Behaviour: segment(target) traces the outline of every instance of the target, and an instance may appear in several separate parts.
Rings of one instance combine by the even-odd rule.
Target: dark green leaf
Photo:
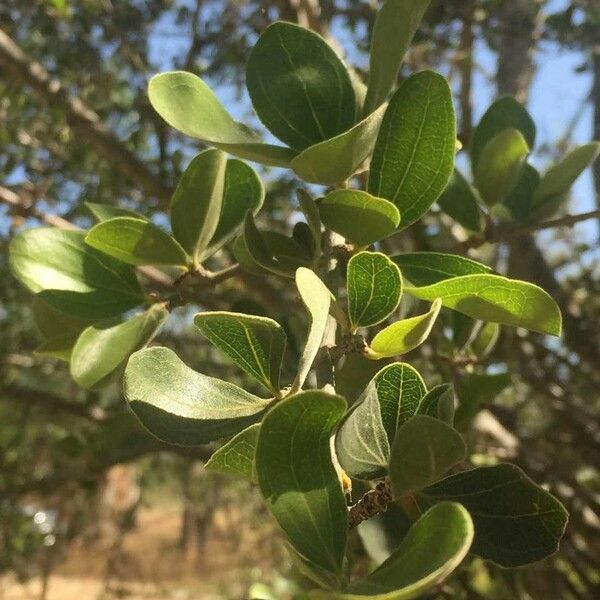
[[[422,399],[419,405],[417,413],[434,417],[452,426],[454,421],[455,405],[455,398],[454,389],[452,384],[441,384],[431,389]]]
[[[37,355],[55,358],[67,362],[71,360],[72,353],[79,336],[79,332],[68,331],[67,333],[60,334],[47,338],[39,345],[35,348],[34,353]]]
[[[477,193],[460,172],[456,168],[449,183],[438,200],[438,205],[442,210],[466,229],[475,232],[481,232],[485,223],[483,214],[479,206],[479,199]]]
[[[463,429],[476,415],[482,406],[493,401],[496,396],[513,383],[509,373],[479,374],[465,374],[459,381],[458,393],[459,399],[459,405],[456,411],[455,421],[458,428]]]
[[[313,237],[313,256],[320,256],[322,243],[321,236],[321,222],[318,208],[312,197],[304,189],[298,189],[297,194],[300,207],[306,218]]]
[[[254,460],[261,424],[257,423],[245,429],[239,433],[215,452],[205,464],[206,469],[216,472],[231,475],[241,476],[249,480],[254,483],[258,483],[254,464]]]
[[[504,200],[502,204],[495,207],[495,211],[502,217],[501,211],[506,212],[510,220],[518,222],[530,222],[534,216],[533,205],[534,193],[540,182],[540,176],[537,170],[526,162],[523,166],[520,177],[516,185]]]

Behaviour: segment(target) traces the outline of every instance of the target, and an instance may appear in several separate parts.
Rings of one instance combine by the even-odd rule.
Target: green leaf
[[[397,356],[406,353],[422,344],[427,339],[438,316],[442,303],[439,298],[434,298],[428,313],[396,322],[379,332],[371,342],[368,357],[377,360],[381,358]]]
[[[336,54],[318,34],[292,23],[277,22],[267,27],[250,53],[247,66],[247,87],[255,110],[263,124],[278,138],[293,148],[302,150],[316,143],[333,137],[347,130],[355,123],[355,99],[354,90],[347,70]]]
[[[412,526],[400,545],[385,562],[364,580],[351,584],[346,593],[338,594],[318,591],[311,594],[312,600],[363,600],[367,598],[374,600],[408,600],[416,598],[422,598],[425,593],[439,584],[455,570],[466,556],[473,541],[473,522],[468,512],[459,504],[451,502],[445,502],[436,505],[423,514]]]
[[[380,128],[371,163],[367,190],[372,194],[392,201],[398,208],[402,217],[401,229],[407,227],[422,217],[443,192],[453,172],[456,140],[456,121],[450,87],[445,78],[430,71],[424,71],[409,77],[391,99]]]
[[[34,354],[47,357],[55,358],[66,362],[70,362],[73,350],[79,336],[79,332],[70,331],[66,333],[53,336],[46,339],[34,349]]]
[[[505,373],[483,374],[475,373],[464,375],[459,381],[458,391],[459,401],[459,405],[456,411],[455,421],[457,428],[464,429],[469,422],[474,418],[483,405],[491,403],[497,395],[513,383],[510,373]]]
[[[372,154],[380,127],[385,111],[384,105],[350,129],[332,138],[306,148],[291,161],[290,165],[298,177],[307,182],[325,185],[336,185],[350,178]]]
[[[508,464],[502,464],[495,466],[478,468],[451,476],[424,490],[425,497],[431,501],[452,500],[461,503],[472,515],[475,527],[475,538],[471,552],[505,567],[516,567],[543,559],[556,551],[567,522],[568,514],[560,502],[526,476],[518,467]]]
[[[66,332],[78,334],[90,324],[90,320],[82,319],[62,313],[56,310],[37,296],[33,296],[32,301],[32,307],[33,319],[36,325],[43,337],[48,338],[66,334]]]
[[[171,201],[170,209],[171,223],[174,236],[177,240],[195,261],[199,261],[217,230],[223,202],[226,166],[226,156],[221,150],[209,149],[196,156],[190,163],[181,177]]]
[[[359,246],[366,246],[383,239],[394,233],[400,222],[400,214],[395,205],[388,201],[359,190],[344,189],[333,191],[326,195],[319,204],[319,212],[324,225],[343,236],[350,242]]]
[[[381,370],[382,366],[380,362],[370,360],[362,354],[354,353],[346,355],[336,367],[335,379],[336,387],[336,392],[345,397],[351,405],[358,399],[367,386],[370,380]]]
[[[321,221],[317,205],[310,195],[304,189],[298,189],[297,194],[300,207],[305,216],[313,238],[313,256],[317,257],[321,255],[322,240],[321,239],[322,234],[321,229]]]
[[[311,368],[318,351],[325,332],[332,298],[332,294],[327,287],[311,269],[301,267],[296,272],[296,284],[301,298],[309,314],[310,324],[308,335],[303,352],[299,360],[297,376],[292,386],[292,391],[301,389]]]
[[[294,550],[309,564],[313,564],[321,571],[329,575],[329,586],[338,590],[344,577],[342,570],[345,553],[348,524],[346,502],[338,475],[333,464],[329,439],[347,407],[343,398],[318,391],[308,391],[287,398],[276,404],[263,419],[257,445],[255,461],[260,489],[270,511],[280,526]]]
[[[247,479],[253,483],[257,483],[257,479],[254,462],[255,455],[261,424],[257,423],[245,429],[239,433],[220,448],[214,452],[210,459],[205,463],[205,468],[212,471],[229,475],[241,476]]]
[[[174,238],[149,221],[130,217],[116,217],[96,224],[88,233],[85,238],[86,244],[125,263],[133,265],[174,265],[185,266],[189,261],[186,252]]]
[[[82,319],[99,319],[116,316],[143,303],[145,298],[131,267],[88,246],[84,243],[85,232],[69,231],[52,228],[37,228],[24,231],[13,238],[10,245],[10,267],[16,278],[31,291],[57,311]]]
[[[402,291],[402,280],[399,268],[384,254],[373,252],[361,252],[353,256],[348,263],[347,273],[348,307],[351,324],[354,331],[359,327],[367,327],[380,323],[396,310],[399,303]]]
[[[96,389],[109,383],[111,376],[116,375],[132,353],[148,344],[156,334],[169,315],[168,311],[161,305],[156,305],[145,312],[137,315],[122,323],[106,326],[99,324],[93,325],[84,330],[74,346],[71,358],[70,370],[72,378],[81,386],[87,389]]]
[[[543,175],[534,195],[534,205],[539,205],[556,197],[566,195],[571,187],[586,168],[593,164],[600,154],[600,142],[594,142],[578,147],[565,156],[562,161],[552,167]]]
[[[500,328],[498,324],[494,323],[486,323],[477,334],[470,345],[470,351],[480,359],[487,357],[495,346],[498,340],[500,332]]]
[[[397,81],[398,72],[402,61],[409,47],[431,0],[387,0],[379,11],[376,18],[371,40],[369,77],[368,88],[364,108],[364,114],[369,114],[385,101],[390,91]]]
[[[479,199],[476,191],[459,171],[455,169],[449,183],[438,200],[439,207],[448,215],[469,231],[476,232],[482,232],[485,222],[483,214],[479,206]]]
[[[101,222],[118,217],[131,217],[133,218],[147,220],[143,215],[132,210],[126,209],[111,205],[101,203],[85,202],[84,204],[96,219]]]
[[[441,384],[431,389],[422,399],[417,410],[417,414],[425,415],[436,418],[449,425],[452,426],[454,422],[455,404],[455,399],[454,388],[452,384]]]
[[[124,394],[131,408],[142,424],[156,437],[168,443],[185,446],[196,446],[233,435],[259,420],[271,401],[259,398],[230,383],[195,372],[179,359],[173,351],[160,347],[152,347],[135,352],[129,359],[124,375]]]
[[[448,279],[468,275],[493,273],[492,269],[473,260],[457,255],[429,252],[406,253],[392,258],[392,260],[400,267],[403,277],[408,280],[415,286],[427,286]]]
[[[268,318],[228,312],[203,312],[195,315],[194,323],[208,340],[228,356],[242,369],[261,383],[275,395],[279,395],[279,380],[282,360],[286,342],[286,334],[280,325],[273,320]]]
[[[286,167],[297,152],[288,148],[266,144],[246,126],[235,121],[223,106],[206,83],[191,73],[176,71],[156,75],[150,81],[148,91],[151,104],[161,117],[171,126],[189,136],[200,140],[242,158],[268,165]]]
[[[488,206],[493,206],[505,200],[517,184],[521,176],[526,159],[529,152],[529,147],[523,135],[517,129],[506,129],[493,138],[482,150],[475,175],[475,183],[483,199]]]
[[[557,336],[561,334],[561,313],[556,303],[544,290],[530,283],[489,274],[475,274],[448,279],[422,287],[405,287],[406,292],[420,299],[432,301],[437,298],[441,298],[442,305],[462,313],[472,318],[517,327],[522,327],[530,330]]]
[[[460,434],[449,425],[434,417],[418,414],[410,419],[399,428],[392,446],[389,469],[393,495],[396,499],[422,489],[438,480],[453,467],[462,461],[466,455],[466,446]]]
[[[529,222],[534,218],[533,207],[533,202],[534,194],[540,182],[540,176],[537,170],[527,162],[523,166],[520,177],[515,186],[501,204],[494,207],[495,213],[502,218],[502,213],[506,213],[509,219],[518,222]]]
[[[536,127],[531,117],[526,109],[512,97],[507,96],[499,99],[489,108],[482,118],[474,133],[471,151],[471,157],[473,172],[477,171],[481,154],[484,148],[493,138],[506,129],[515,129],[521,132],[529,148],[534,148],[536,136]]]

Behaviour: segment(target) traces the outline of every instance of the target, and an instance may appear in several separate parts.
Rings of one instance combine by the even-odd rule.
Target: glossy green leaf
[[[146,220],[129,217],[116,217],[96,224],[88,233],[85,238],[86,244],[125,263],[133,265],[174,265],[185,266],[189,261],[186,252],[174,238],[152,223]]]
[[[436,418],[449,425],[452,426],[454,422],[455,406],[455,396],[453,384],[441,384],[431,389],[422,399],[417,410],[417,414],[425,415]]]
[[[479,206],[479,199],[476,191],[459,171],[455,169],[449,183],[438,200],[439,207],[449,216],[469,231],[476,232],[482,231],[485,223],[484,216]]]
[[[320,391],[308,391],[287,398],[276,404],[264,417],[260,430],[255,459],[260,490],[270,511],[285,534],[294,551],[308,564],[314,564],[322,573],[327,574],[330,588],[339,589],[343,576],[342,570],[345,553],[348,524],[346,502],[339,478],[333,463],[329,438],[345,411],[346,404],[343,398],[326,394]]]
[[[426,592],[442,582],[455,570],[466,556],[473,541],[473,521],[467,511],[459,504],[451,502],[443,502],[432,507],[415,522],[399,546],[388,559],[364,580],[352,584],[344,594],[313,592],[310,597],[314,600],[364,600],[368,598],[375,600],[409,600],[422,597]]]
[[[208,340],[228,356],[242,369],[261,383],[276,395],[279,394],[279,380],[282,360],[286,342],[286,335],[281,326],[273,320],[268,318],[228,312],[199,312],[194,318],[194,323]]]
[[[401,228],[407,227],[422,217],[443,192],[453,172],[456,140],[456,121],[450,87],[445,78],[430,71],[423,71],[408,78],[391,99],[380,128],[371,163],[367,190],[372,194],[392,201],[398,208],[402,216]]]
[[[313,239],[313,254],[316,258],[321,255],[322,240],[321,221],[318,208],[316,203],[310,195],[304,189],[298,189],[297,194],[300,207],[306,218],[308,226],[311,231]]]
[[[245,125],[234,121],[207,84],[198,77],[188,72],[176,71],[156,75],[150,81],[148,91],[151,104],[161,117],[171,126],[189,136],[200,140],[242,158],[268,165],[286,167],[297,152],[287,148],[263,143],[261,139]]]
[[[145,298],[131,267],[86,245],[84,241],[85,232],[69,231],[52,228],[37,228],[24,231],[13,238],[9,247],[11,269],[16,278],[32,292],[38,294],[42,300],[59,312],[83,319],[100,319],[118,315],[143,303]]]
[[[196,156],[190,163],[180,179],[171,201],[170,210],[171,223],[174,236],[182,246],[194,260],[198,261],[207,248],[217,229],[223,204],[226,166],[226,156],[221,150],[209,149]]]
[[[375,325],[386,319],[398,306],[402,291],[402,280],[399,268],[384,254],[373,252],[360,252],[352,257],[348,263],[347,274],[348,306],[350,321],[353,329]]]
[[[212,471],[229,475],[241,476],[256,484],[257,478],[255,470],[254,460],[261,424],[257,423],[245,429],[239,433],[217,450],[213,454],[209,460],[205,463],[205,468]]]
[[[119,372],[131,354],[149,343],[169,316],[168,312],[162,305],[156,305],[146,311],[116,325],[93,325],[84,330],[78,339],[72,351],[70,370],[72,378],[81,386],[87,389],[96,389],[108,383],[111,377]]]
[[[307,339],[298,364],[298,372],[292,387],[293,391],[301,389],[316,357],[325,332],[332,298],[331,292],[315,273],[309,269],[300,267],[296,273],[296,284],[301,298],[309,314],[310,324]]]
[[[411,418],[398,429],[391,451],[389,470],[393,494],[396,499],[422,489],[436,482],[453,467],[462,461],[466,455],[466,446],[460,434],[450,426],[435,417],[419,414]]]
[[[403,277],[408,280],[415,286],[427,286],[444,280],[467,275],[493,273],[492,269],[476,261],[457,255],[429,252],[415,252],[392,257],[393,261],[400,267]]]
[[[442,303],[439,298],[432,298],[433,302],[428,313],[395,322],[378,333],[372,341],[370,345],[369,357],[376,360],[381,358],[397,356],[406,353],[422,344],[428,337],[438,316]]]
[[[476,172],[483,149],[493,138],[506,129],[515,129],[521,132],[529,148],[534,148],[536,136],[536,127],[527,110],[515,98],[507,96],[499,99],[488,109],[475,130],[471,150],[472,171]]]
[[[493,138],[482,150],[475,175],[475,183],[483,199],[489,206],[493,206],[505,200],[517,184],[521,176],[526,159],[529,152],[529,147],[521,132],[515,129],[506,129]]]
[[[131,408],[142,424],[156,437],[168,443],[185,446],[196,446],[234,435],[259,420],[271,401],[259,398],[230,383],[198,373],[182,362],[172,350],[160,347],[152,347],[135,352],[129,359],[124,375],[124,394]]]
[[[475,537],[471,552],[505,567],[515,567],[543,559],[556,551],[567,522],[568,514],[560,502],[526,476],[518,467],[508,464],[501,464],[496,466],[479,468],[453,475],[428,488],[423,492],[426,498],[433,501],[452,500],[461,503],[472,515],[475,527]]]
[[[375,146],[377,136],[385,111],[385,106],[382,106],[350,129],[332,138],[306,148],[291,161],[290,165],[298,177],[307,182],[325,185],[334,185],[342,183],[352,176],[371,155]]]
[[[475,373],[463,375],[459,380],[458,392],[459,400],[459,404],[456,411],[455,422],[457,427],[462,429],[475,417],[479,410],[487,404],[492,402],[496,396],[512,384],[512,378],[508,372],[490,374],[480,373]]]
[[[101,222],[118,217],[130,217],[139,219],[148,220],[142,215],[132,210],[126,209],[108,204],[88,202],[83,203],[97,220]]]
[[[395,205],[384,199],[375,197],[366,192],[350,189],[334,190],[326,195],[319,204],[319,211],[323,224],[328,228],[343,236],[350,242],[359,246],[366,246],[383,239],[394,233],[400,222],[400,214]]]
[[[473,274],[449,279],[421,287],[405,287],[406,292],[418,298],[431,301],[440,298],[443,305],[473,318],[516,327],[522,327],[530,330],[557,336],[561,333],[561,314],[556,302],[544,290],[530,283],[506,278],[498,275],[484,274]]]
[[[354,91],[347,69],[330,46],[317,34],[307,29],[288,22],[276,22],[269,26],[261,35],[249,56],[246,73],[248,90],[255,110],[263,124],[278,138],[293,148],[301,150],[346,131],[354,124],[356,107]]]
[[[373,31],[370,52],[369,78],[368,87],[364,108],[364,114],[369,114],[385,101],[396,82],[401,63],[409,47],[431,0],[387,0],[377,14]]]

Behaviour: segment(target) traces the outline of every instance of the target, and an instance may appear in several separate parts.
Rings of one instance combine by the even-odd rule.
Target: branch
[[[369,519],[386,511],[388,506],[392,501],[392,493],[389,483],[385,482],[379,482],[375,489],[368,492],[354,505],[350,508],[348,516],[350,530],[355,528],[361,523]]]

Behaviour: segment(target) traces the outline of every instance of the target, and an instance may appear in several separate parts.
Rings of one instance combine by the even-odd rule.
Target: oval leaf
[[[384,254],[372,252],[360,252],[350,259],[347,270],[347,284],[350,321],[353,329],[375,325],[386,319],[398,306],[402,291],[402,280],[399,268]]]
[[[122,323],[111,326],[93,325],[83,331],[73,349],[70,367],[71,376],[81,386],[87,389],[96,389],[109,382],[111,376],[115,375],[132,353],[150,342],[169,315],[168,311],[162,306],[156,305],[145,312],[135,316]]]
[[[567,522],[568,514],[560,502],[526,476],[518,467],[507,463],[494,466],[478,468],[453,475],[426,489],[423,493],[426,498],[433,501],[449,499],[461,503],[472,515],[475,527],[475,536],[472,552],[487,560],[491,560],[504,567],[516,567],[542,559],[556,552]]]
[[[449,183],[438,200],[439,207],[448,215],[466,229],[473,232],[482,232],[485,222],[483,214],[479,206],[478,196],[476,192],[461,173],[455,169]]]
[[[452,384],[441,384],[431,389],[422,399],[419,405],[417,412],[419,414],[425,415],[436,418],[453,427],[455,408],[455,396],[454,389]]]
[[[330,436],[347,408],[344,399],[317,391],[309,391],[286,398],[274,406],[262,421],[256,452],[256,468],[260,490],[270,511],[284,532],[294,550],[309,564],[313,564],[321,571],[328,574],[331,588],[339,589],[343,576],[342,569],[345,553],[348,523],[345,496],[331,456]]]
[[[250,53],[247,68],[247,87],[255,110],[263,124],[278,138],[290,146],[301,150],[321,141],[331,138],[347,130],[355,123],[355,99],[354,90],[347,70],[336,54],[320,36],[309,30],[291,23],[277,22],[267,27]]]
[[[257,483],[257,479],[254,460],[261,424],[257,423],[245,429],[238,434],[220,448],[214,452],[210,459],[205,463],[205,468],[212,471],[229,475],[241,476],[247,479],[253,483]]]
[[[267,165],[286,167],[297,152],[288,148],[266,144],[246,126],[235,121],[223,106],[206,83],[191,73],[176,71],[156,75],[150,81],[148,91],[151,104],[161,117],[170,125],[188,136],[202,140],[208,144],[240,157]]]
[[[510,221],[525,222],[529,222],[535,219],[535,212],[533,211],[534,195],[540,181],[540,176],[537,170],[527,162],[523,165],[519,179],[514,187],[503,201],[501,205],[496,206],[494,212],[499,218]]]
[[[205,312],[197,314],[194,318],[194,322],[206,338],[235,362],[242,369],[261,383],[276,395],[279,395],[279,381],[281,365],[286,342],[286,334],[278,323],[268,318],[228,312]]]
[[[84,204],[97,220],[101,222],[118,217],[130,217],[144,220],[148,220],[144,216],[132,210],[122,208],[107,204],[89,202],[85,202]]]
[[[195,372],[182,362],[173,351],[159,346],[138,351],[131,356],[126,367],[124,379],[124,393],[129,405],[142,424],[156,437],[168,443],[185,446],[196,446],[233,435],[259,420],[271,401],[259,398],[230,383]]]
[[[350,242],[359,246],[366,246],[386,238],[394,232],[400,223],[400,214],[395,205],[388,201],[359,190],[344,189],[331,192],[324,197],[319,204],[319,211],[323,224],[328,228],[343,236]]]
[[[445,78],[430,71],[423,71],[408,78],[394,95],[389,104],[380,129],[371,163],[367,190],[372,194],[392,201],[399,209],[402,219],[401,228],[407,227],[422,217],[443,192],[453,172],[456,140],[456,120],[450,87]]]

